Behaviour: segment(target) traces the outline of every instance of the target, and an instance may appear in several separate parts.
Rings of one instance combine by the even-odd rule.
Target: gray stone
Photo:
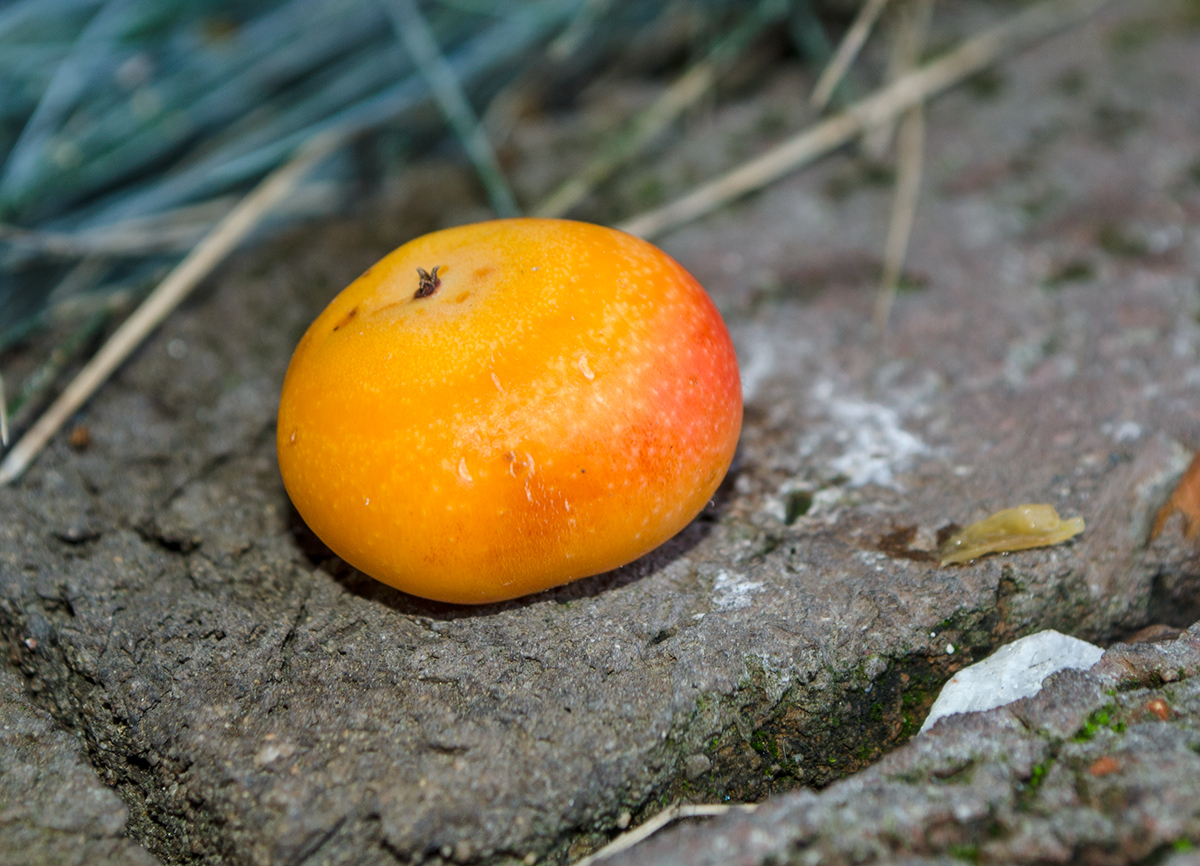
[[[9,866],[155,866],[157,859],[124,835],[127,810],[115,792],[103,785],[86,758],[78,739],[57,727],[47,712],[30,704],[19,676],[0,668],[0,853],[0,861]]]
[[[742,360],[748,401],[743,439],[730,477],[707,510],[672,542],[633,565],[524,600],[470,610],[408,598],[350,570],[299,522],[278,479],[273,448],[277,388],[298,335],[335,291],[425,224],[429,198],[301,232],[233,262],[155,335],[80,414],[92,444],[74,451],[60,437],[19,484],[0,492],[0,627],[42,708],[88,743],[87,757],[128,806],[128,832],[165,860],[215,864],[375,864],[461,858],[490,863],[577,858],[674,799],[739,802],[831,783],[874,762],[914,733],[942,681],[1012,639],[1050,626],[1100,644],[1152,622],[1185,627],[1200,617],[1198,562],[1176,525],[1147,545],[1146,526],[1195,444],[1200,363],[1196,276],[1200,269],[1200,188],[1189,171],[1198,154],[1200,43],[1168,4],[1118,4],[1106,19],[1006,62],[995,99],[960,90],[931,106],[925,188],[908,266],[914,291],[901,296],[883,346],[869,322],[891,192],[869,186],[852,157],[834,159],[668,238],[664,245],[706,283],[726,316]],[[919,803],[896,797],[881,774],[842,782],[849,805],[906,833],[944,832],[944,852],[1046,760],[1051,738],[1065,742],[1037,796],[1071,797],[1074,763],[1094,754],[1071,740],[1110,687],[1093,675],[1057,675],[1074,701],[1033,700],[951,724],[912,745],[943,781]],[[1090,527],[1076,542],[940,569],[929,549],[938,530],[1031,500],[1084,516]],[[763,105],[799,106],[794,86],[725,110],[661,172],[670,190],[716,169]],[[1042,730],[975,774],[994,777],[994,796],[952,782],[983,760],[970,731],[984,724]],[[1060,858],[1082,834],[1048,810],[996,856]],[[1005,11],[1000,4],[961,3],[938,26],[966,31]],[[1190,768],[1187,733],[1138,729],[1169,760]],[[794,833],[793,812],[774,803],[760,810],[768,840]],[[846,844],[864,860],[890,848],[894,840],[853,834],[845,812]],[[1120,851],[1129,823],[1106,812],[1097,819]],[[687,759],[700,754],[712,769],[689,781]]]
[[[685,762],[684,767],[685,777],[690,781],[694,781],[702,776],[712,768],[712,762],[705,754],[695,754],[688,757]]]
[[[1020,698],[1032,696],[1040,690],[1043,681],[1052,674],[1065,669],[1087,669],[1100,659],[1104,651],[1093,644],[1047,629],[1005,645],[987,658],[956,673],[945,685],[934,702],[920,729],[922,734],[943,717],[957,713],[982,711],[1010,703]]]
[[[732,813],[705,824],[670,829],[604,862],[612,866],[703,866],[707,864],[772,864],[929,863],[949,860],[1015,864],[1054,862],[1132,863],[1174,852],[1167,863],[1194,863],[1193,848],[1200,837],[1200,629],[1200,623],[1173,642],[1156,645],[1115,645],[1090,672],[1070,670],[1051,676],[1038,696],[985,712],[953,715],[868,769],[819,793],[803,791],[768,800],[752,814]],[[1067,729],[1056,723],[1068,714],[1076,722]]]

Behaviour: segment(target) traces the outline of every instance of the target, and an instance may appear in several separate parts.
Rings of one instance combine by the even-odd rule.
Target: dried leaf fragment
[[[1025,504],[1000,511],[957,532],[943,543],[939,549],[942,566],[968,561],[990,553],[1015,551],[1058,544],[1080,534],[1086,527],[1082,518],[1061,519],[1054,507],[1046,504]]]
[[[1170,518],[1177,512],[1182,513],[1184,520],[1184,529],[1187,540],[1195,542],[1200,536],[1200,452],[1198,452],[1189,465],[1171,496],[1158,512],[1149,537],[1151,541],[1159,536]]]

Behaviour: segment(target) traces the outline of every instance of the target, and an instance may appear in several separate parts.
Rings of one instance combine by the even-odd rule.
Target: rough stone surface
[[[932,705],[921,727],[920,732],[928,730],[942,717],[957,713],[981,711],[1004,705],[1036,694],[1047,677],[1063,669],[1087,669],[1100,659],[1103,650],[1093,644],[1048,629],[1005,645],[985,659],[959,671],[945,684]]]
[[[1195,863],[1200,822],[1200,631],[1199,624],[1173,642],[1113,646],[1090,671],[1067,670],[1051,676],[1040,694],[990,711],[949,716],[872,767],[821,792],[802,791],[772,799],[750,814],[733,813],[707,824],[673,829],[605,862],[613,866],[702,866],[706,864],[836,864],[972,862],[999,863]]]
[[[338,289],[399,242],[465,211],[445,173],[423,179],[391,213],[320,226],[233,262],[151,340],[76,420],[91,433],[85,449],[59,438],[19,484],[0,493],[0,628],[41,707],[82,738],[88,758],[129,807],[128,831],[164,861],[226,864],[566,861],[679,796],[698,801],[749,800],[845,777],[912,735],[942,680],[1012,638],[1048,627],[1101,643],[1155,621],[1185,627],[1200,617],[1200,565],[1176,526],[1147,547],[1148,522],[1199,442],[1200,96],[1200,40],[1185,2],[1118,3],[1106,17],[1007,62],[998,73],[939,100],[930,110],[926,177],[907,280],[883,346],[868,325],[890,194],[853,156],[838,157],[668,238],[664,245],[703,280],[726,315],[742,360],[747,400],[745,435],[730,478],[705,514],[667,546],[629,567],[524,600],[470,610],[410,599],[349,570],[308,533],[290,508],[275,468],[273,426],[278,390],[290,351],[308,321]],[[1031,500],[1084,516],[1090,529],[1073,543],[941,570],[930,553],[937,531]],[[663,180],[669,194],[760,146],[777,105],[799,106],[798,89],[779,88],[694,121]],[[1083,722],[1076,705],[1031,703],[1022,722],[1068,742]],[[960,3],[938,21],[945,40],[1006,12],[1005,4]],[[989,799],[954,800],[949,786],[939,802],[950,839],[963,821],[989,822]],[[1043,737],[997,767],[999,797],[1042,760]],[[1179,726],[1146,729],[1178,761],[1191,760]],[[969,747],[946,738],[917,742],[946,767]],[[1101,680],[1068,678],[1084,703],[1105,700]],[[869,807],[902,817],[906,801]],[[1153,836],[1195,833],[1186,821]],[[613,194],[635,195],[636,171]],[[1128,842],[1113,822],[1114,852]]]
[[[78,739],[57,727],[51,717],[28,701],[21,678],[9,670],[0,670],[0,861],[7,866],[152,866],[160,861],[124,835],[127,809],[118,796],[102,783],[84,755]]]

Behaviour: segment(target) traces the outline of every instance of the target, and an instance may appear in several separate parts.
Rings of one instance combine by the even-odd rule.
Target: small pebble
[[[1166,701],[1160,697],[1155,697],[1148,701],[1145,706],[1147,711],[1161,721],[1167,721],[1172,714],[1171,710]]]
[[[1095,761],[1088,769],[1089,774],[1095,777],[1100,777],[1111,774],[1120,770],[1120,764],[1116,759],[1110,756],[1103,756]]]
[[[685,764],[685,773],[688,780],[693,781],[702,776],[710,770],[712,766],[710,759],[706,756],[702,754],[693,754],[686,759]]]
[[[78,451],[86,450],[89,446],[91,442],[90,430],[87,425],[81,424],[72,428],[68,435],[68,445],[72,448]]]

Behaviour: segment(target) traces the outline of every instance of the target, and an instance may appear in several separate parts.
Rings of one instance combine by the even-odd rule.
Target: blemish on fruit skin
[[[491,378],[495,386],[500,393],[505,393],[504,389],[501,384],[499,378],[495,372],[491,372]]]
[[[468,484],[474,484],[474,479],[468,469],[465,457],[460,457],[457,469],[459,477]]]
[[[594,381],[595,375],[589,366],[586,354],[582,354],[578,359],[576,365],[585,378],[590,381]]]
[[[289,439],[289,444],[295,444],[297,437],[297,429],[293,428],[290,434]]]
[[[351,322],[356,316],[359,308],[355,306],[345,314],[345,316],[333,327],[333,331],[337,331]]]

